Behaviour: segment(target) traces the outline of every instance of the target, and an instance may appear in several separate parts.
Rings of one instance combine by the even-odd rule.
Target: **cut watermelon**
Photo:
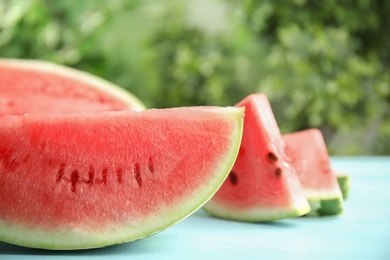
[[[122,89],[104,80],[81,71],[47,62],[41,61],[9,59],[0,59],[0,115],[21,115],[25,113],[46,114],[63,114],[76,112],[124,110],[144,110],[144,106],[136,97]]]
[[[309,129],[285,135],[283,137],[286,144],[286,150],[292,161],[292,165],[296,170],[307,198],[311,207],[311,210],[308,216],[328,215],[335,215],[341,213],[343,208],[343,203],[342,194],[335,173],[332,171],[331,164],[326,145],[320,130],[316,129]]]
[[[241,221],[259,222],[299,216],[307,213],[310,209],[294,169],[288,162],[282,137],[267,97],[262,94],[252,94],[235,106],[240,107],[246,106],[245,114],[243,137],[238,157],[228,178],[219,190],[208,203],[204,206],[204,210],[217,217]]]
[[[30,247],[52,249],[74,249],[93,248],[140,239],[160,231],[181,220],[203,205],[218,189],[230,171],[238,152],[242,133],[243,109],[235,108],[199,107],[148,110],[141,112],[126,111],[57,115],[46,115],[0,116],[0,240],[10,243]]]

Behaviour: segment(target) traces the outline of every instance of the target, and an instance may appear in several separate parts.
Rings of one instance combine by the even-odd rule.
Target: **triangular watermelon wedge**
[[[190,108],[155,109],[140,112],[128,111],[43,116],[27,114],[22,116],[0,116],[0,240],[21,246],[51,249],[79,249],[100,247],[139,239],[160,231],[178,222],[202,206],[220,187],[230,171],[238,152],[242,133],[243,108],[194,107]]]
[[[342,193],[339,186],[336,174],[332,169],[328,151],[324,139],[320,130],[312,128],[284,135],[283,138],[286,144],[286,150],[298,175],[307,198],[311,207],[311,211],[307,216],[331,215],[341,214],[343,210],[343,202]]]
[[[262,94],[252,94],[240,102],[236,107],[245,107],[245,112],[243,137],[238,157],[228,178],[219,190],[203,208],[207,212],[214,216],[227,219],[252,222],[268,221],[300,216],[306,214],[310,209],[294,169],[290,164],[286,155],[284,142],[271,108],[270,104],[266,96]]]

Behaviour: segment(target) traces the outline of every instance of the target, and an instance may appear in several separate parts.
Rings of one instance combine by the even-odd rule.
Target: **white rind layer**
[[[319,200],[324,199],[324,200],[331,199],[335,199],[339,198],[340,199],[342,198],[342,194],[340,189],[331,189],[333,190],[325,189],[315,189],[305,188],[304,191],[305,195],[309,201],[311,199],[315,200]]]

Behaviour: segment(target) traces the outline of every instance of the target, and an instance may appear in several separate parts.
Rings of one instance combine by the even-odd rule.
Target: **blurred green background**
[[[262,92],[268,95],[282,133],[313,127],[321,128],[331,155],[390,155],[390,1],[374,0],[324,0],[320,1],[300,0],[182,0],[112,0],[108,1],[96,0],[0,0],[0,57],[39,59],[51,61],[87,71],[120,85],[136,95],[149,107],[165,107],[199,105],[233,105],[252,92]]]

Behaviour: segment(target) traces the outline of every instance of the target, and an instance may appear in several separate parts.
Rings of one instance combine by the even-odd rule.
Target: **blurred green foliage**
[[[84,70],[109,80],[127,89],[139,97],[148,107],[165,107],[195,105],[233,105],[252,92],[263,92],[268,95],[280,127],[283,133],[314,127],[320,128],[323,132],[331,154],[355,155],[360,154],[390,154],[390,9],[390,2],[378,0],[325,0],[321,1],[295,0],[284,1],[276,0],[169,0],[165,1],[149,0],[88,0],[84,1],[68,0],[2,0],[0,4],[0,56],[5,57],[47,60]]]

